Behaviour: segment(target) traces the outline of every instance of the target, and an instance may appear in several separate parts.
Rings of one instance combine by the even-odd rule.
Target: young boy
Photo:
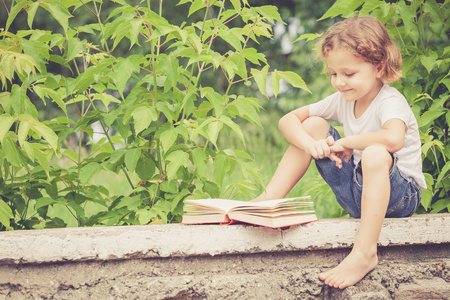
[[[396,81],[401,77],[402,60],[399,50],[391,40],[386,29],[380,21],[371,17],[354,17],[335,24],[324,34],[319,43],[321,55],[326,63],[332,85],[338,92],[316,103],[299,108],[282,117],[278,128],[290,144],[266,190],[255,201],[283,198],[304,175],[312,159],[316,162],[318,171],[333,191],[339,204],[353,217],[361,219],[360,228],[351,253],[335,268],[318,275],[329,286],[342,289],[355,284],[378,265],[377,244],[384,217],[408,217],[415,212],[420,202],[421,190],[427,187],[422,173],[421,144],[416,120],[405,98],[394,88],[387,84]],[[341,138],[338,133],[326,120],[338,121],[343,124],[345,138]]]

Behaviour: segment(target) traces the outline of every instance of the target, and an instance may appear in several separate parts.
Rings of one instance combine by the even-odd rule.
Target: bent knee
[[[386,168],[389,169],[391,168],[393,161],[392,157],[385,147],[378,145],[374,145],[366,148],[362,151],[361,161],[363,169],[381,170]]]
[[[309,135],[311,135],[315,140],[326,139],[329,128],[329,123],[324,119],[320,117],[316,116],[311,116],[304,120],[302,124]]]

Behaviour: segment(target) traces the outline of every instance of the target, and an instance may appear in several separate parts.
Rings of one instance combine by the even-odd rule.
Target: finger
[[[341,168],[342,168],[342,158],[341,158],[337,155],[335,154],[337,153],[331,153],[328,157],[333,161],[336,163],[336,167]]]
[[[330,156],[329,155],[331,152],[331,150],[328,144],[328,141],[324,141],[326,142],[322,144],[322,150],[324,154],[324,158],[326,156]]]
[[[335,141],[333,137],[334,136],[328,136],[326,139],[326,141],[328,145],[328,146],[332,146],[333,145]]]
[[[325,157],[325,149],[328,148],[324,140],[319,140],[321,141],[317,141],[315,145],[315,149],[318,157],[321,159]]]

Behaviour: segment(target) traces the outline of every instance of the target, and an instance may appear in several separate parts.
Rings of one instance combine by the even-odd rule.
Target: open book
[[[185,212],[182,220],[182,224],[205,224],[210,223],[231,224],[237,222],[241,222],[268,227],[275,228],[283,227],[310,222],[318,220],[313,209],[313,202],[304,202],[299,200],[311,199],[309,195],[301,197],[278,199],[259,202],[251,202],[234,200],[218,199],[185,200]]]

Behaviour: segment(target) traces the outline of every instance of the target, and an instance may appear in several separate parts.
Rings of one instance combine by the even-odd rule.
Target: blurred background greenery
[[[296,72],[304,79],[311,93],[293,87],[282,82],[280,92],[276,98],[269,91],[269,98],[259,92],[256,84],[242,85],[232,93],[259,98],[261,107],[260,116],[262,127],[245,122],[240,125],[246,140],[245,146],[234,134],[220,136],[218,146],[223,149],[243,149],[253,155],[265,182],[268,183],[288,145],[278,130],[278,121],[284,114],[303,105],[315,102],[334,91],[322,70],[322,63],[317,60],[313,51],[314,43],[303,40],[294,42],[300,35],[307,33],[319,33],[337,20],[329,19],[320,22],[316,22],[333,4],[335,0],[287,0],[283,1],[249,0],[251,6],[272,5],[277,7],[284,22],[273,24],[273,38],[252,46],[265,55],[272,69]],[[287,196],[310,195],[315,203],[318,216],[322,218],[343,216],[344,212],[337,204],[331,191],[321,178],[313,163],[307,174]],[[203,17],[201,12],[192,15],[186,20],[186,5],[178,5],[179,0],[151,0],[152,10],[163,4],[163,16],[172,24],[190,23],[200,21]],[[124,194],[123,189],[129,189],[120,175],[109,172],[93,178],[94,184],[102,183],[110,190],[111,194]],[[45,11],[41,10],[36,13],[33,27],[54,32],[61,29],[54,19],[44,17]],[[41,119],[52,119],[62,111],[48,104],[44,107],[39,99],[31,99],[38,109]],[[92,21],[93,15],[84,13],[83,10],[76,10],[70,21],[72,27],[82,26]],[[225,78],[210,78],[204,77],[205,85],[214,87],[218,92],[227,88]],[[11,31],[24,30],[28,29],[26,15],[22,13],[13,24]],[[114,50],[116,57],[131,55],[126,44]],[[6,8],[3,3],[0,7],[0,27],[4,27],[7,16]],[[105,1],[101,7],[104,17],[113,9],[112,2]],[[51,73],[67,74],[70,70],[55,64]],[[132,5],[140,5],[140,0],[130,0],[126,2]],[[242,200],[248,200],[248,196],[238,195],[232,197]],[[228,180],[242,179],[242,174],[237,174]],[[132,48],[136,51],[146,51],[145,44],[142,48]],[[224,198],[230,198],[230,193],[220,195]],[[255,191],[255,196],[262,192],[263,186],[260,191]],[[78,113],[69,111],[69,115]],[[75,140],[74,147],[78,146]]]

